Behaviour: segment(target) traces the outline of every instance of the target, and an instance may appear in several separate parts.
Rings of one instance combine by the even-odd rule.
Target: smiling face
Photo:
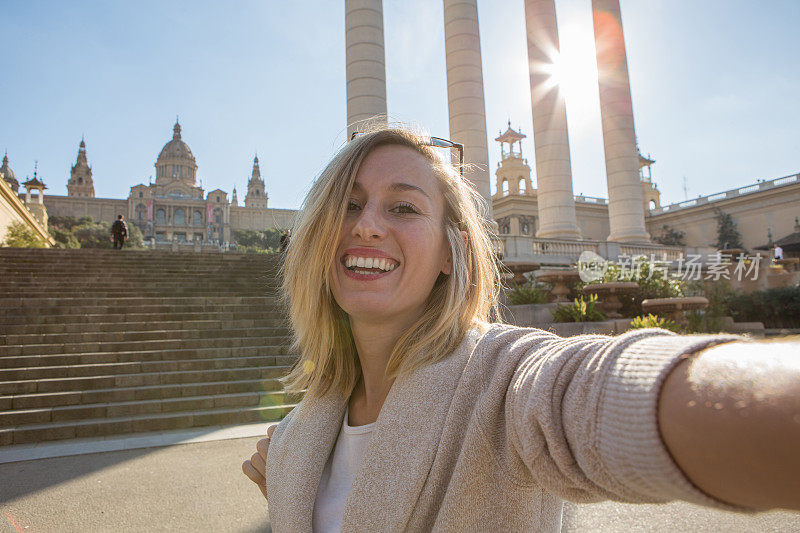
[[[356,176],[331,270],[331,288],[337,303],[353,320],[401,323],[409,326],[422,315],[425,303],[440,273],[450,274],[450,253],[443,226],[444,201],[431,165],[422,155],[410,148],[397,145],[383,145],[372,150],[364,159]]]

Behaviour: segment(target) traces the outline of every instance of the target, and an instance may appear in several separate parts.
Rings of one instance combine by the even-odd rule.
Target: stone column
[[[352,132],[358,130],[359,123],[377,116],[385,124],[387,115],[385,61],[383,27],[382,0],[345,0],[346,50],[346,60],[347,130],[349,139]]]
[[[443,0],[444,11],[445,38],[450,140],[464,145],[464,162],[475,166],[465,171],[464,175],[470,180],[487,203],[487,216],[491,218],[491,199],[483,82],[477,6],[476,0]]]
[[[601,115],[606,166],[609,203],[610,241],[628,243],[648,243],[650,239],[645,227],[644,205],[639,173],[639,162],[634,125],[625,46],[618,0],[592,0],[594,29],[597,58]]]
[[[536,236],[543,238],[566,239],[580,239],[581,235],[576,219],[572,181],[565,101],[559,87],[553,82],[551,66],[558,57],[559,43],[554,0],[525,0],[525,12],[534,133],[535,161],[537,180],[538,211],[540,223]]]

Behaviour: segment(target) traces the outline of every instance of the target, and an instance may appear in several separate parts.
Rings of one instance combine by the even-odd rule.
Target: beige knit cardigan
[[[593,335],[563,338],[540,330],[493,324],[485,333],[473,328],[450,357],[396,379],[386,399],[346,501],[342,530],[357,532],[421,531],[560,531],[562,499],[583,503],[607,499],[631,502],[662,502],[679,499],[706,505],[721,505],[694,488],[671,459],[660,437],[657,422],[657,400],[661,384],[671,368],[687,355],[713,344],[737,339],[730,336],[677,336],[661,330],[639,330],[616,337]],[[270,520],[274,532],[311,532],[314,503],[321,475],[342,424],[347,396],[332,392],[320,398],[302,401],[275,429],[268,452],[266,474]]]

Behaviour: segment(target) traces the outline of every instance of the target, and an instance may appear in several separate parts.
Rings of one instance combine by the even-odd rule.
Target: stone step
[[[276,351],[285,348],[289,343],[289,337],[283,337],[243,336],[239,337],[205,338],[201,339],[174,339],[108,342],[94,342],[51,344],[21,345],[0,345],[0,358],[7,356],[69,354],[77,354],[95,352],[109,352],[130,351],[177,348],[199,348],[261,346],[266,350]]]
[[[192,252],[182,252],[126,249],[121,251],[117,250],[95,249],[84,248],[80,249],[69,249],[53,248],[45,250],[5,248],[0,251],[0,259],[7,260],[19,260],[48,261],[76,259],[81,260],[90,259],[94,261],[128,261],[140,259],[160,261],[218,262],[247,262],[251,261],[266,262],[280,262],[280,254],[242,254],[233,252],[220,254],[200,254]]]
[[[283,405],[285,395],[282,390],[235,393],[215,395],[202,395],[172,398],[62,406],[9,410],[0,411],[0,427],[18,427],[26,425],[93,419],[116,418],[118,417],[213,409],[217,408],[250,407],[262,405]]]
[[[27,315],[18,314],[4,317],[0,315],[0,327],[11,327],[25,325],[36,327],[43,325],[63,325],[89,323],[110,323],[122,324],[146,320],[154,322],[178,320],[218,320],[229,319],[233,320],[248,319],[285,319],[285,313],[276,305],[267,307],[257,306],[247,306],[253,309],[243,309],[237,306],[221,311],[210,310],[206,311],[164,312],[143,312],[135,311],[124,313],[119,312],[96,314],[41,314],[31,313]]]
[[[0,369],[0,382],[9,381],[37,379],[52,379],[62,377],[86,377],[95,376],[177,371],[208,370],[260,366],[274,366],[276,361],[275,356],[265,355],[257,355],[249,357],[231,357],[208,359],[195,359],[172,361],[121,362],[71,365],[29,367]]]
[[[175,298],[164,298],[162,303],[157,297],[141,297],[138,301],[135,297],[129,298],[126,303],[119,298],[86,298],[82,303],[57,302],[50,299],[42,299],[43,305],[34,305],[29,301],[25,305],[16,306],[0,303],[0,316],[16,316],[20,315],[39,316],[43,314],[62,314],[67,315],[76,314],[124,313],[129,310],[133,312],[155,312],[158,308],[165,312],[231,310],[238,308],[248,309],[257,308],[270,308],[277,307],[278,298],[274,296],[263,296],[263,301],[220,301],[220,296],[186,296],[184,301],[180,301]],[[240,296],[228,298],[251,298],[251,296]]]
[[[138,387],[122,387],[81,391],[71,391],[0,396],[0,410],[31,409],[49,407],[69,406],[89,404],[123,402],[175,398],[202,395],[218,395],[264,391],[275,392],[284,390],[277,378],[232,381],[144,386]]]
[[[210,289],[176,288],[168,289],[174,296],[191,297],[215,297],[221,294],[236,295],[246,296],[247,295],[259,294],[272,297],[277,297],[277,291],[274,289],[251,287],[249,290],[241,289],[234,291],[228,290]],[[148,289],[135,290],[127,289],[129,290],[87,291],[74,291],[72,295],[79,295],[100,299],[116,297],[156,297],[167,289],[158,290]],[[28,294],[35,298],[43,298],[52,295],[53,291],[46,291],[42,292],[32,292]],[[12,296],[24,297],[25,293],[17,293]],[[64,296],[70,296],[70,293],[63,293]]]
[[[160,297],[112,297],[100,299],[89,297],[64,297],[54,296],[43,298],[17,297],[0,297],[0,306],[6,309],[27,308],[41,309],[46,307],[79,306],[88,304],[103,305],[151,305],[155,304],[168,305],[194,305],[211,303],[216,304],[265,304],[273,300],[275,296],[257,295],[244,296],[238,295],[234,296],[220,295],[209,297],[175,296],[164,295]]]
[[[101,315],[122,317],[123,321],[130,317],[146,315],[152,316],[161,315],[180,315],[193,314],[199,316],[217,316],[221,314],[231,316],[237,313],[237,316],[259,314],[269,318],[285,312],[278,303],[271,304],[253,305],[232,304],[226,305],[170,305],[112,306],[49,307],[41,309],[19,309],[6,311],[0,308],[0,324],[50,324],[62,322],[66,324],[76,316],[81,317]]]
[[[255,269],[266,271],[277,272],[280,267],[280,263],[254,262],[238,262],[222,261],[214,263],[206,262],[184,262],[168,260],[161,261],[144,259],[140,260],[127,260],[110,262],[96,261],[89,258],[61,259],[48,262],[44,261],[15,261],[0,257],[0,269],[10,269],[27,270],[32,272],[50,269],[68,269],[79,270],[79,266],[91,265],[92,270],[105,271],[109,269],[132,270],[143,268],[161,270],[186,271],[202,270],[217,271],[224,269],[236,270],[241,269]]]
[[[205,348],[186,348],[127,351],[66,354],[7,356],[0,358],[0,368],[7,369],[27,368],[32,369],[39,367],[113,363],[141,363],[153,361],[182,361],[195,359],[228,358],[248,357],[269,355],[277,360],[276,364],[288,364],[294,361],[295,356],[288,351],[273,356],[274,349],[261,346],[247,346]]]
[[[292,408],[294,400],[286,400],[278,378],[285,375],[298,358],[291,353],[291,336],[285,309],[279,298],[281,256],[99,250],[16,250],[2,248],[0,256],[0,444],[25,443],[57,439],[117,434],[280,418]]]
[[[77,249],[52,248],[34,253],[27,249],[4,248],[0,254],[0,258],[31,259],[46,261],[58,258],[63,259],[89,257],[94,260],[125,260],[144,259],[161,260],[168,259],[174,261],[230,261],[234,262],[247,261],[280,261],[280,254],[268,254],[238,253],[234,252],[218,254],[200,254],[192,252],[184,253],[180,251],[164,250],[142,250],[128,249],[118,250],[83,248]]]
[[[229,327],[206,328],[156,329],[140,331],[136,330],[93,332],[64,333],[45,335],[38,334],[26,335],[17,335],[7,334],[0,338],[0,346],[80,343],[99,342],[113,342],[184,339],[244,337],[258,336],[267,338],[274,337],[286,337],[290,332],[284,328],[258,327],[233,325]]]
[[[28,425],[0,429],[0,445],[31,443],[76,438],[93,437],[155,431],[163,431],[184,428],[251,423],[260,421],[281,419],[292,410],[295,404],[226,408],[143,415]]]
[[[83,257],[42,259],[20,259],[8,258],[0,256],[0,268],[22,268],[34,270],[44,268],[72,267],[89,264],[98,269],[109,268],[124,268],[147,266],[151,268],[182,269],[192,269],[196,268],[211,269],[230,268],[234,269],[243,268],[256,268],[278,270],[282,264],[278,261],[254,261],[250,260],[240,261],[204,261],[175,260],[170,258],[140,258],[136,259],[126,258],[115,260],[107,260]]]
[[[226,329],[239,327],[244,328],[288,328],[288,324],[285,319],[246,318],[230,319],[222,316],[218,319],[170,320],[135,321],[117,322],[103,322],[91,320],[83,320],[79,322],[68,324],[20,324],[14,325],[4,324],[2,331],[9,337],[16,335],[49,335],[75,333],[89,333],[131,331],[149,331],[162,330],[167,331],[191,329]],[[97,319],[103,319],[99,315]]]
[[[13,290],[22,291],[38,289],[42,290],[49,289],[63,290],[80,289],[102,289],[141,288],[143,283],[153,287],[170,287],[176,284],[188,287],[238,288],[242,286],[251,286],[255,283],[260,286],[279,286],[274,276],[266,276],[258,274],[223,273],[218,278],[208,277],[201,277],[196,275],[175,277],[158,276],[154,278],[141,276],[131,276],[120,278],[79,278],[58,279],[51,276],[44,276],[40,279],[21,279],[17,277],[4,277],[0,284],[0,293]]]
[[[84,391],[122,387],[133,387],[153,385],[175,385],[180,384],[261,379],[270,379],[279,377],[288,372],[288,366],[271,366],[267,367],[249,367],[194,371],[176,371],[82,377],[34,379],[0,382],[0,395],[5,396],[40,393],[75,391]]]

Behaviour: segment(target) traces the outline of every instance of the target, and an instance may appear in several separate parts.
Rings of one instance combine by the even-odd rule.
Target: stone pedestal
[[[474,185],[486,202],[486,214],[491,219],[491,199],[484,97],[477,6],[476,0],[444,0],[444,16],[450,140],[464,145],[464,162],[475,166],[463,173]]]
[[[628,243],[647,243],[651,240],[645,228],[643,196],[639,173],[639,160],[635,134],[625,46],[618,0],[592,0],[595,40],[598,70],[599,92],[609,200],[608,204],[610,229],[609,241]]]
[[[377,117],[379,121],[385,122],[387,112],[385,62],[383,27],[382,0],[345,0],[347,105],[347,125],[348,139],[354,131],[359,130],[359,123]]]
[[[559,47],[554,0],[525,0],[525,10],[533,121],[537,181],[538,209],[540,222],[536,237],[562,239],[579,239],[581,235],[576,219],[572,181],[565,101],[562,93],[552,78],[552,65],[557,58]]]

